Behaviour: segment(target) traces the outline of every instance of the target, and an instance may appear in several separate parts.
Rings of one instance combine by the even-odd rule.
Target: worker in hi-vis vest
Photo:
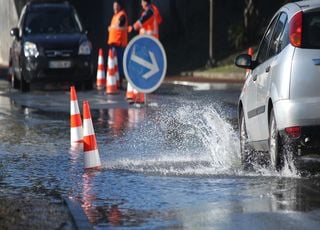
[[[124,79],[123,64],[123,59],[124,51],[128,43],[128,20],[126,12],[124,8],[123,0],[114,0],[113,6],[114,14],[112,18],[110,26],[108,28],[109,33],[108,42],[109,47],[113,48],[116,50],[118,62],[118,67],[120,79],[120,88],[122,88],[122,80]]]
[[[134,26],[129,26],[128,31],[131,32],[132,30],[139,31],[139,34],[144,35],[149,35],[154,36],[154,37],[159,39],[159,26],[162,22],[162,18],[158,9],[154,4],[151,4],[151,0],[141,0],[141,5],[143,9],[143,11],[141,17],[132,25]]]

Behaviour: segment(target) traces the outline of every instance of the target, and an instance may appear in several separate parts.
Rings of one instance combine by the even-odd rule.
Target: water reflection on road
[[[53,195],[63,194],[76,198],[81,204],[90,221],[96,228],[133,227],[140,229],[170,228],[207,229],[318,229],[320,217],[319,176],[302,177],[291,171],[276,173],[267,168],[257,168],[256,172],[246,173],[241,168],[238,148],[239,144],[236,121],[236,101],[240,89],[203,90],[190,92],[190,88],[172,87],[164,88],[149,97],[150,103],[155,106],[143,107],[128,106],[123,100],[118,108],[113,103],[124,95],[119,94],[106,99],[106,95],[92,91],[78,92],[79,101],[90,98],[94,126],[103,167],[100,171],[84,171],[83,166],[83,154],[81,145],[69,147],[69,99],[67,91],[38,91],[25,94],[6,91],[0,95],[0,190],[8,192]]]

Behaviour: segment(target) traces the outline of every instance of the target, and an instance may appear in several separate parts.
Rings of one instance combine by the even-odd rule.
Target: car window
[[[304,15],[303,20],[303,37],[302,44],[303,48],[315,48],[319,49],[320,47],[320,12],[311,12],[313,13],[308,13]]]
[[[278,18],[279,17],[275,17],[266,31],[264,36],[260,44],[260,46],[258,52],[256,61],[259,63],[263,63],[268,57],[268,49],[269,43],[271,39],[272,33]]]
[[[281,13],[279,19],[276,24],[271,40],[270,44],[270,48],[268,56],[269,58],[277,54],[281,51],[281,36],[284,30],[287,20],[287,14],[285,13]]]
[[[25,22],[24,33],[27,34],[64,34],[77,33],[81,32],[81,26],[75,15],[72,10],[62,9],[48,9],[44,10],[37,10],[31,11],[27,14]]]
[[[289,34],[289,23],[286,23],[285,27],[280,39],[281,44],[280,51],[284,49],[289,43],[290,45]]]

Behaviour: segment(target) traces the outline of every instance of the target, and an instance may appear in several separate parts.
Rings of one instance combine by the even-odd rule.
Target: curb
[[[84,212],[82,208],[78,202],[72,198],[64,197],[62,197],[69,210],[72,217],[72,219],[75,225],[76,229],[81,230],[93,230],[93,228],[89,222],[87,217]]]
[[[164,80],[165,83],[178,84],[184,84],[185,82],[202,84],[205,83],[222,83],[239,84],[243,84],[245,81],[245,76],[243,75],[239,75],[221,74],[220,76],[214,75],[200,75],[196,76],[192,75],[176,76],[167,76]]]
[[[193,72],[193,76],[196,77],[202,77],[209,78],[220,79],[231,80],[244,81],[245,79],[245,73],[219,73],[201,72]]]

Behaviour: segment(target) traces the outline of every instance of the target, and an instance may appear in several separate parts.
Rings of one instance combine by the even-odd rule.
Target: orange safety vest
[[[158,9],[155,5],[151,5],[153,13],[152,17],[151,17],[143,23],[142,23],[138,20],[135,24],[134,26],[136,30],[139,30],[139,34],[145,34],[153,36],[159,39],[159,24],[161,24],[162,20],[162,18]]]
[[[115,45],[117,46],[124,47],[128,44],[128,24],[127,15],[124,10],[122,10],[120,11],[112,17],[111,24],[108,29],[109,31],[108,45]],[[125,25],[122,27],[119,26],[120,17],[125,16],[126,22],[125,20]]]

